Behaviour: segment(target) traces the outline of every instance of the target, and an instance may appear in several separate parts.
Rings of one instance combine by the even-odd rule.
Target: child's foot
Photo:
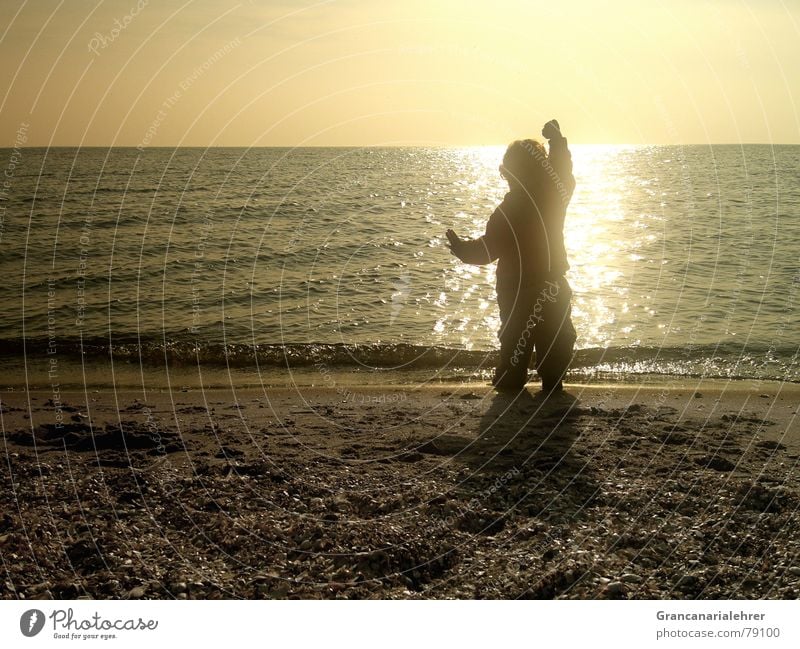
[[[515,376],[507,371],[496,371],[490,383],[499,391],[518,391],[524,389],[527,380],[527,376]]]
[[[561,380],[553,382],[554,381],[543,381],[542,386],[542,391],[548,394],[551,394],[563,391],[563,384]]]
[[[496,391],[501,392],[517,392],[521,391],[525,389],[525,383],[515,383],[501,381],[493,384]]]

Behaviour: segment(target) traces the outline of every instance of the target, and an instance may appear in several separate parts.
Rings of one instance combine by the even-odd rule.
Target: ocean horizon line
[[[421,148],[425,149],[438,148],[445,149],[490,148],[507,146],[508,142],[472,144],[376,144],[368,145],[346,144],[324,145],[162,145],[158,146],[120,145],[43,145],[1,146],[0,150],[41,150],[64,149],[125,149],[142,151],[150,150],[201,149],[273,149],[286,150],[309,149],[386,149]],[[636,148],[653,147],[733,147],[756,146],[787,147],[800,146],[800,142],[698,142],[676,143],[619,143],[585,142],[571,142],[571,146],[580,147]]]

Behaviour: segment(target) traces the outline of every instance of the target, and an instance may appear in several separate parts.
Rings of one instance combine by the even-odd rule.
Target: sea
[[[443,235],[448,227],[467,237],[479,236],[508,187],[497,172],[504,147],[446,148],[21,148],[0,150],[0,385],[9,389],[69,386],[125,386],[147,381],[172,386],[232,381],[271,385],[283,382],[324,386],[343,380],[391,382],[485,381],[496,361],[498,320],[494,266],[466,266],[450,254]],[[800,145],[603,146],[571,144],[577,187],[567,212],[565,234],[578,347],[569,378],[576,381],[630,380],[639,377],[800,381],[800,264]]]

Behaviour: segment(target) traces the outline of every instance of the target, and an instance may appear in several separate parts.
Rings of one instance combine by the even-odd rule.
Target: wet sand
[[[565,394],[545,400],[534,387],[517,395],[499,395],[484,385],[301,387],[136,392],[62,391],[59,405],[49,392],[6,391],[2,395],[3,454],[0,547],[4,571],[0,592],[2,598],[676,598],[793,598],[800,595],[799,385],[704,381],[700,384],[569,385]]]

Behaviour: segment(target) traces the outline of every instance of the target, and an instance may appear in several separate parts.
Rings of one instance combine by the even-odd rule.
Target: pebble
[[[795,566],[788,568],[788,572],[794,576],[800,576],[800,567]]]
[[[626,589],[624,583],[617,581],[608,584],[605,589],[606,594],[610,596],[616,596],[624,594]]]
[[[128,592],[128,599],[140,599],[144,597],[146,593],[146,587],[139,586],[132,589]]]
[[[642,577],[636,574],[630,573],[626,573],[621,576],[621,581],[627,583],[631,583],[638,584],[643,581]]]
[[[278,585],[274,588],[269,591],[269,596],[272,598],[281,599],[285,598],[288,594],[290,589],[288,584],[284,583]]]
[[[345,510],[349,507],[350,503],[346,496],[338,495],[334,499],[330,507],[333,511],[341,511]]]

